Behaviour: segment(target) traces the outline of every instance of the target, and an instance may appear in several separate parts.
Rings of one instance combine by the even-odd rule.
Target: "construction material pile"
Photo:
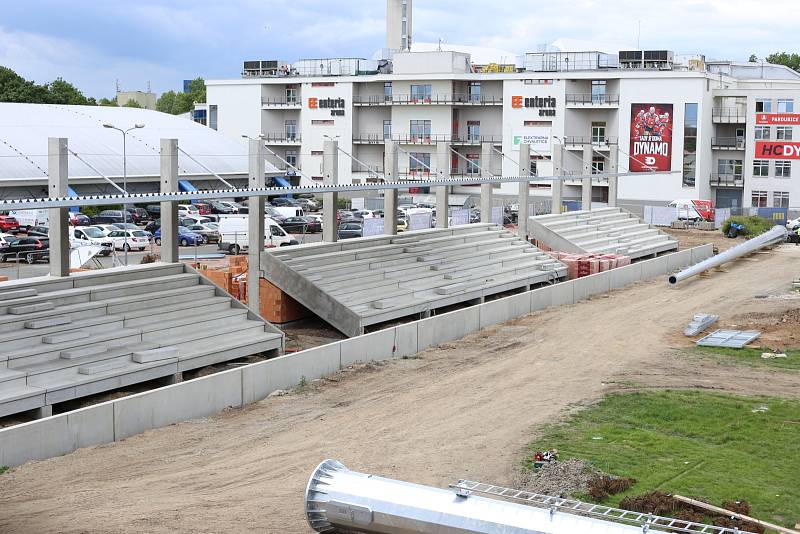
[[[627,266],[631,264],[631,258],[628,256],[613,254],[579,254],[555,251],[546,252],[554,259],[560,261],[566,265],[568,269],[568,278],[571,280],[607,271],[619,267]]]

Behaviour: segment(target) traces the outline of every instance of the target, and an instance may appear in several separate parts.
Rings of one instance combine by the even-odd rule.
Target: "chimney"
[[[412,25],[412,0],[387,0],[387,48],[394,50],[408,51],[411,47]]]

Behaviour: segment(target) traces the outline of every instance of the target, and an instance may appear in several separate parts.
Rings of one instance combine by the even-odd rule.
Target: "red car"
[[[18,232],[20,228],[18,221],[12,216],[8,215],[0,215],[0,231],[5,233]]]
[[[208,215],[212,214],[212,208],[211,204],[202,202],[196,202],[193,206],[197,207],[200,215]]]

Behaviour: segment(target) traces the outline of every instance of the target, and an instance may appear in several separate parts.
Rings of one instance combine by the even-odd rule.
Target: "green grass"
[[[725,221],[722,226],[721,230],[723,234],[727,234],[732,222],[735,222],[744,226],[746,235],[752,237],[759,235],[769,230],[773,227],[772,221],[756,216],[734,216]]]
[[[576,413],[566,423],[550,426],[531,446],[531,450],[559,449],[561,459],[582,458],[611,475],[634,477],[638,482],[625,493],[610,497],[604,504],[617,505],[622,497],[646,493],[653,490],[707,498],[719,506],[724,500],[745,499],[751,503],[753,516],[792,527],[800,518],[800,425],[792,422],[800,422],[800,402],[768,398],[746,398],[686,391],[664,391],[611,395],[593,407]],[[752,412],[765,405],[769,410]]]
[[[785,358],[765,359],[761,357],[762,353],[775,351],[765,348],[747,348],[740,349],[705,347],[696,347],[691,349],[691,353],[733,363],[749,365],[755,367],[765,368],[788,369],[796,370],[800,368],[800,350],[796,349],[790,349],[783,352],[788,356]]]
[[[0,475],[4,474],[6,472],[10,469],[8,466],[0,466]]]

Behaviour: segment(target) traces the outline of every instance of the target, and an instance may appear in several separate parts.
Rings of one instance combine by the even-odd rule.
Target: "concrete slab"
[[[459,339],[480,329],[480,311],[477,305],[423,320],[418,322],[418,350],[422,351],[430,347],[436,346],[442,343]]]
[[[171,359],[179,357],[179,351],[177,347],[173,347],[163,347],[150,350],[134,352],[131,357],[133,362],[140,363],[149,363],[157,361]]]
[[[574,295],[573,293],[574,302],[578,302],[586,299],[592,296],[610,292],[610,273],[607,271],[589,276],[576,279],[572,281]]]
[[[10,307],[7,312],[12,315],[24,315],[26,314],[53,310],[55,307],[54,303],[50,302],[43,302],[34,304]]]
[[[531,312],[543,310],[553,305],[553,290],[554,286],[546,286],[535,289],[529,293],[530,301],[530,308]]]
[[[552,296],[551,306],[557,306],[570,305],[575,302],[574,295],[574,281],[567,281],[551,286]]]
[[[668,260],[666,256],[662,256],[657,258],[640,262],[642,266],[642,280],[649,280],[663,276],[665,276],[668,272]]]
[[[395,344],[396,332],[395,328],[390,328],[384,330],[352,338],[339,342],[341,353],[341,366],[345,367],[358,362],[370,362],[387,360],[394,357],[396,348]]]
[[[0,292],[0,301],[4,301],[22,298],[35,296],[38,294],[37,290],[33,288],[23,289],[11,291]]]
[[[112,360],[106,361],[95,362],[90,364],[79,366],[78,370],[78,374],[83,375],[94,375],[107,372],[124,367],[129,363],[128,361],[116,360]]]
[[[26,321],[24,324],[24,328],[29,329],[41,329],[68,324],[72,323],[72,319],[68,316],[60,316],[62,317],[57,317],[42,319]]]
[[[514,295],[500,299],[487,302],[480,306],[480,328],[482,329],[492,325],[498,324],[527,315],[531,312],[531,298],[527,291],[518,295]]]
[[[41,341],[46,344],[58,344],[87,338],[91,336],[91,333],[85,330],[77,330],[44,336]]]
[[[691,265],[692,257],[691,249],[668,254],[664,256],[667,260],[667,268],[668,272],[673,272],[681,270]]]
[[[612,290],[622,288],[642,280],[642,265],[640,261],[631,265],[617,268],[610,271],[610,287]]]

